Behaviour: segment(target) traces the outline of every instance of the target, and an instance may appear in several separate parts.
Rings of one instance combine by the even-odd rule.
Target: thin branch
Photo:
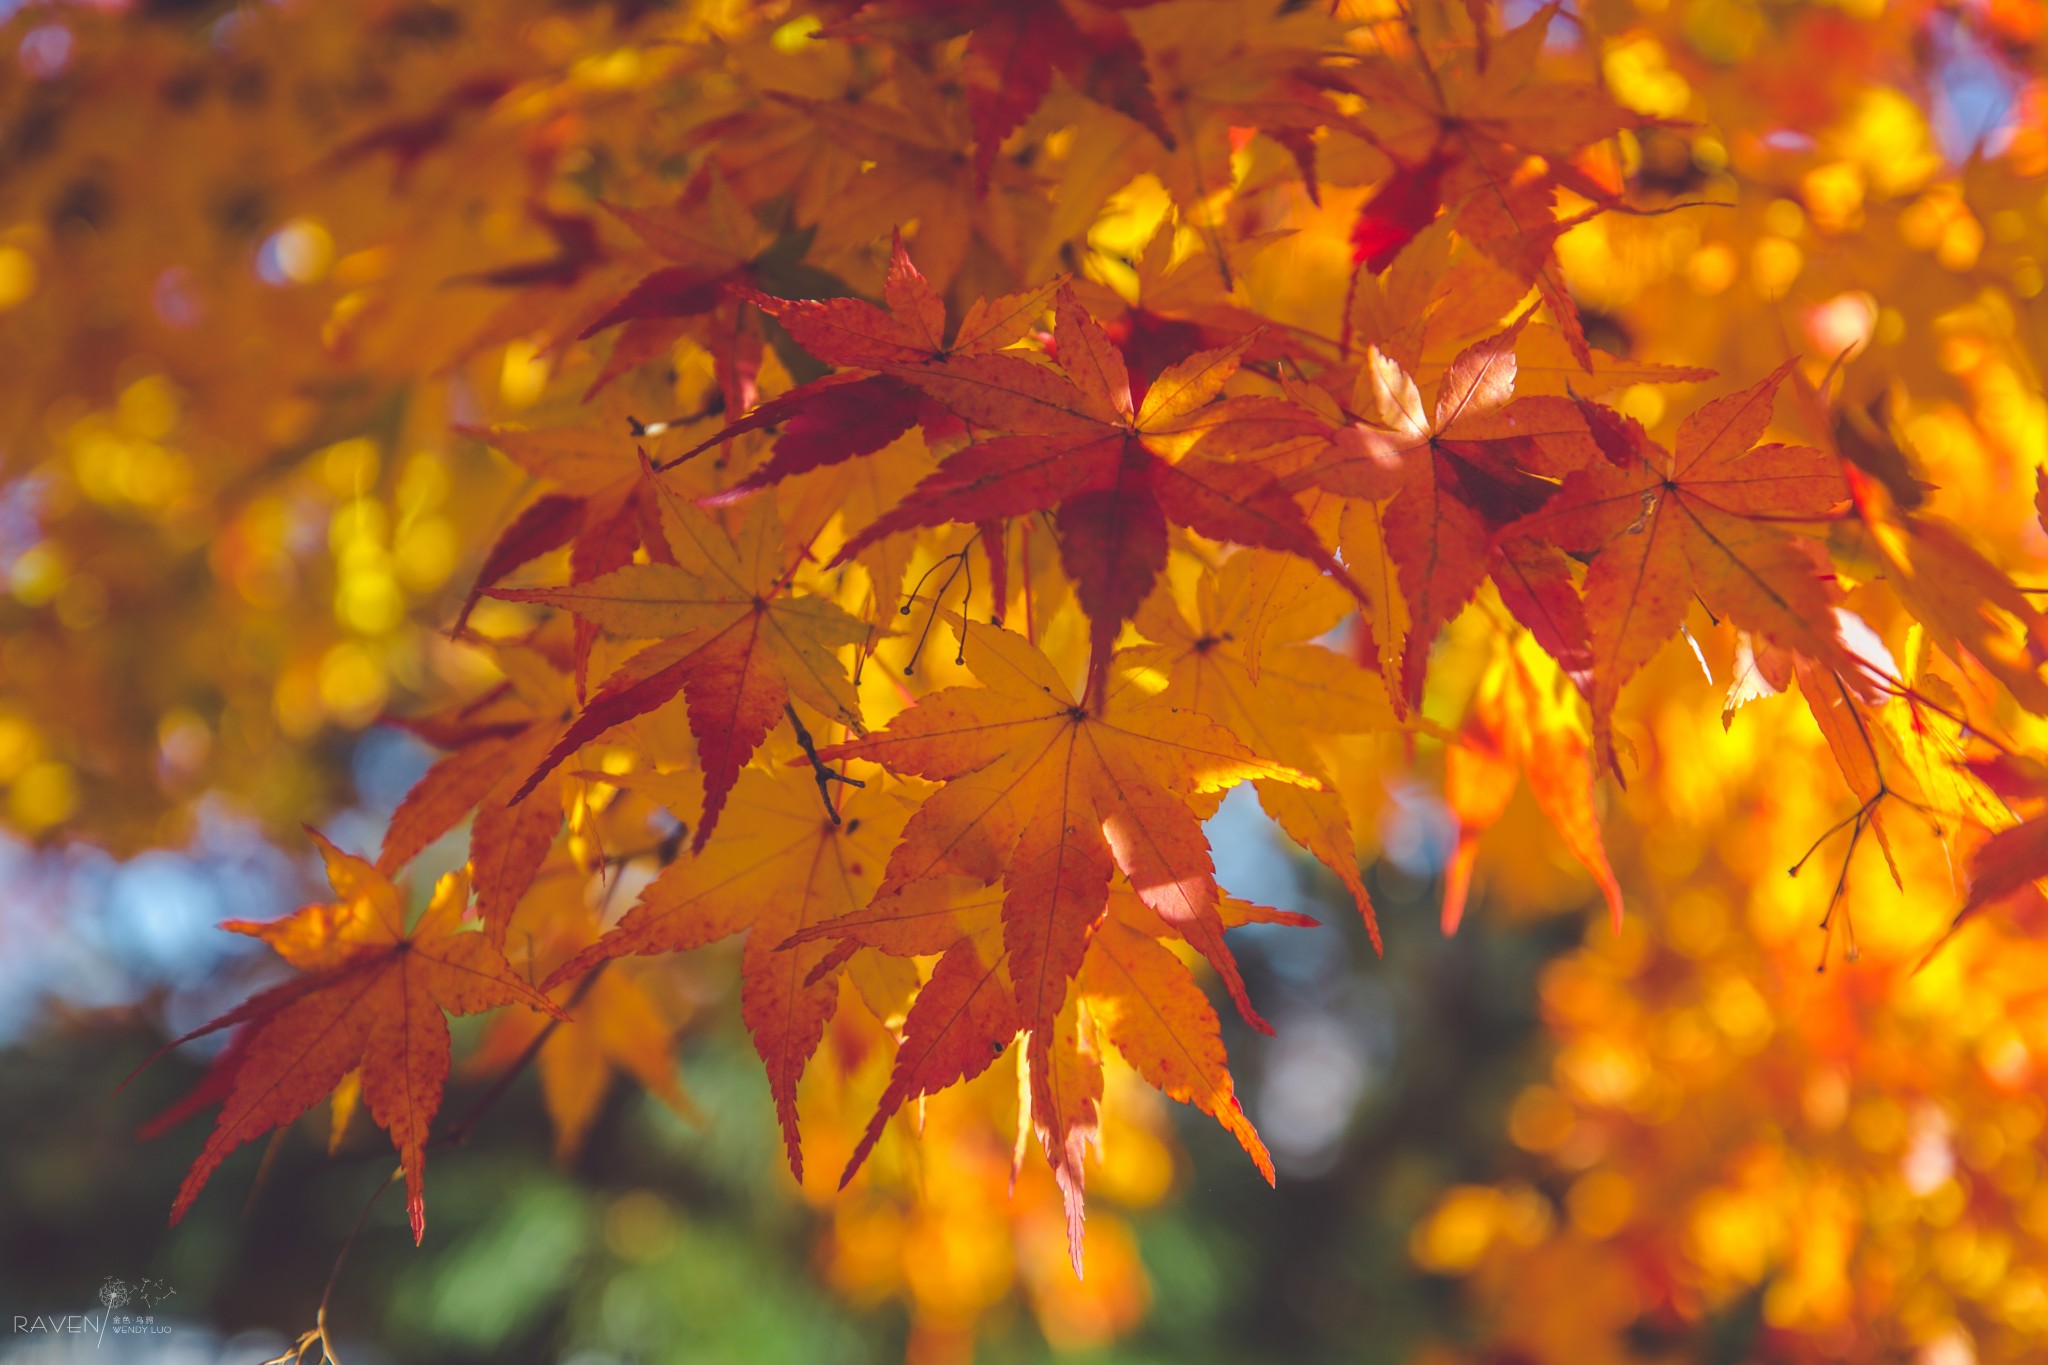
[[[811,766],[826,811],[835,827],[842,821],[830,792],[830,784],[835,782],[854,787],[864,787],[866,782],[845,775],[826,766],[819,756],[813,738],[801,721],[791,703],[785,703],[784,710],[800,746]]]
[[[331,1300],[347,1257],[364,1228],[371,1213],[382,1198],[403,1176],[403,1167],[393,1168],[363,1205],[337,1253],[316,1310],[314,1326],[302,1335],[283,1353],[266,1361],[262,1365],[303,1365],[309,1358],[333,1365],[341,1365],[329,1333],[328,1316]]]
[[[935,591],[926,621],[903,672],[906,677],[914,675],[918,660],[933,628],[944,596],[955,580],[965,574],[966,582],[960,610],[965,617],[973,591],[972,575],[969,554],[981,535],[978,528],[958,550],[939,559],[922,574],[899,609],[899,615],[908,616],[927,582],[940,567],[951,564],[951,569]],[[956,664],[964,664],[964,634],[954,660]],[[1025,565],[1028,585],[1029,561]]]
[[[438,1138],[429,1142],[428,1150],[464,1145],[480,1121],[509,1091],[518,1078],[536,1059],[563,1020],[551,1017],[519,1055],[461,1117]],[[598,962],[580,981],[564,1005],[564,1011],[572,1011],[587,995],[608,964],[607,960]]]

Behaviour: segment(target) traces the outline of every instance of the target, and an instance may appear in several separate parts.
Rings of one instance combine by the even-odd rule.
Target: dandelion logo
[[[126,1306],[131,1301],[131,1289],[125,1281],[117,1277],[108,1277],[100,1286],[97,1297],[103,1308],[96,1339],[96,1347],[103,1342],[106,1327],[116,1311]]]
[[[55,1314],[14,1314],[11,1327],[15,1334],[47,1334],[94,1335],[96,1350],[110,1331],[117,1336],[128,1335],[167,1336],[174,1330],[168,1323],[158,1324],[151,1310],[176,1292],[166,1281],[150,1278],[132,1281],[110,1276],[102,1281],[95,1296],[102,1311]]]

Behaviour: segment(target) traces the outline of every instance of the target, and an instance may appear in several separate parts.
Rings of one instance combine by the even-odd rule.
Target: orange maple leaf
[[[337,900],[310,904],[282,919],[264,923],[228,921],[222,927],[260,938],[302,973],[168,1044],[158,1053],[223,1029],[243,1025],[227,1074],[202,1082],[224,1102],[214,1128],[184,1180],[171,1210],[173,1225],[183,1217],[212,1173],[235,1148],[295,1119],[359,1068],[363,1100],[399,1150],[414,1240],[424,1238],[423,1169],[430,1126],[439,1108],[450,1063],[450,1037],[443,1013],[470,1014],[516,1002],[560,1019],[565,1013],[517,975],[485,934],[462,929],[470,885],[464,872],[441,878],[429,906],[409,931],[404,926],[404,893],[376,867],[309,831],[322,851]]]
[[[1070,1257],[1080,1272],[1085,1148],[1095,1139],[1102,1084],[1100,1038],[1103,1034],[1140,1074],[1171,1097],[1207,1112],[1239,1140],[1269,1183],[1274,1177],[1270,1157],[1236,1100],[1215,1012],[1184,962],[1158,940],[1188,938],[1125,884],[1112,888],[1072,989],[1051,1024],[1034,1027],[1018,1008],[1003,939],[1006,895],[989,893],[968,877],[938,876],[874,899],[859,910],[803,931],[795,941],[834,937],[901,955],[943,954],[909,1010],[891,1079],[846,1169],[841,1185],[852,1179],[896,1112],[908,1101],[977,1075],[1027,1030],[1025,1114],[1020,1115],[1019,1158],[1024,1128],[1036,1129],[1067,1206]],[[1216,907],[1224,928],[1258,922],[1313,927],[1314,920],[1223,896]]]
[[[642,893],[617,926],[554,970],[545,986],[551,990],[613,957],[687,951],[746,930],[749,934],[742,958],[741,1013],[765,1067],[792,1171],[802,1179],[802,1155],[798,1130],[797,1085],[838,1005],[838,987],[829,945],[788,941],[811,926],[855,911],[880,879],[887,854],[902,829],[906,808],[893,794],[855,790],[835,813],[822,808],[811,772],[784,768],[772,775],[753,768],[740,774],[730,805],[738,819],[702,852],[671,863]],[[683,808],[696,801],[692,776],[641,775],[617,780]]]
[[[555,486],[521,510],[497,537],[478,570],[450,632],[460,636],[478,600],[516,570],[567,544],[571,582],[583,582],[629,564],[643,542],[657,559],[665,554],[638,460],[625,430],[608,432],[589,426],[530,430],[501,426],[456,428],[459,432],[493,447],[523,469]],[[576,633],[576,681],[580,696],[595,628],[584,626]]]
[[[705,780],[703,812],[691,847],[703,850],[743,764],[777,724],[792,696],[851,729],[860,729],[858,700],[834,651],[868,638],[869,629],[825,597],[791,591],[793,572],[772,499],[757,499],[746,507],[734,535],[660,482],[649,469],[648,476],[662,519],[670,561],[633,564],[582,584],[550,589],[497,590],[496,597],[553,604],[624,638],[660,640],[634,657],[590,702],[525,781],[521,797],[575,750],[617,724],[684,694]]]
[[[1599,886],[1617,932],[1623,911],[1621,888],[1606,855],[1593,800],[1594,777],[1575,693],[1545,686],[1536,673],[1546,662],[1517,635],[1501,639],[1498,652],[1475,692],[1459,741],[1446,749],[1445,799],[1458,821],[1457,843],[1445,875],[1442,929],[1453,934],[1461,921],[1477,857],[1479,836],[1504,813],[1522,774],[1526,774],[1533,796],[1568,848]]]
[[[1180,959],[1164,943],[1169,928],[1136,896],[1121,890],[1111,897],[1111,911],[1092,943],[1079,978],[1081,995],[1115,1049],[1150,1083],[1178,1102],[1190,1104],[1213,1118],[1239,1142],[1269,1184],[1276,1179],[1270,1155],[1243,1110],[1230,1075],[1217,1012]],[[1240,923],[1254,919],[1299,925],[1311,921],[1231,900],[1225,904],[1225,922]]]
[[[1250,673],[1244,648],[1259,601],[1254,576],[1263,556],[1239,552],[1202,581],[1191,618],[1162,589],[1137,614],[1137,630],[1157,644],[1134,646],[1122,654],[1128,666],[1154,670],[1166,680],[1160,697],[1214,719],[1255,752],[1275,758],[1323,783],[1321,791],[1270,778],[1253,779],[1262,806],[1287,834],[1338,876],[1350,893],[1377,950],[1381,946],[1377,920],[1361,873],[1349,815],[1314,748],[1311,736],[1395,728],[1396,720],[1381,680],[1343,655],[1310,641],[1334,628],[1348,612],[1349,600],[1324,578],[1311,580],[1274,619],[1259,673]]]
[[[1619,104],[1611,94],[1593,83],[1548,81],[1537,72],[1545,37],[1559,6],[1552,3],[1497,39],[1454,52],[1440,67],[1374,56],[1332,78],[1367,101],[1357,125],[1394,163],[1394,171],[1365,203],[1353,232],[1355,260],[1378,272],[1431,221],[1440,205],[1455,212],[1462,233],[1543,295],[1581,366],[1591,369],[1590,350],[1553,250],[1565,226],[1553,211],[1559,186],[1603,206],[1619,200],[1616,188],[1573,163],[1587,148],[1651,121]]]
[[[1137,687],[1113,688],[1097,712],[1082,707],[1047,658],[1020,636],[993,627],[961,622],[964,658],[983,687],[943,689],[903,712],[882,732],[820,751],[823,760],[867,759],[890,771],[945,782],[907,822],[877,894],[882,899],[926,880],[956,875],[1003,885],[1001,958],[1013,979],[1022,1027],[1050,1028],[1106,905],[1113,873],[1121,868],[1140,897],[1213,964],[1246,1019],[1261,1027],[1227,945],[1208,842],[1189,799],[1255,778],[1318,786],[1315,778],[1258,756],[1209,718],[1145,695]]]

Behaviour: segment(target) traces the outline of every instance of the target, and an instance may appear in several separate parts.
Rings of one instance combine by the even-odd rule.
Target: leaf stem
[[[790,703],[785,703],[784,710],[799,744],[810,764],[827,814],[835,826],[841,824],[841,818],[830,793],[830,783],[835,782],[854,787],[865,787],[865,782],[828,768],[820,758],[813,739]]]

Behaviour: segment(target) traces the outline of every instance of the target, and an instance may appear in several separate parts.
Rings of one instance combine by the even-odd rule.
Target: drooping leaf
[[[1607,856],[1594,803],[1594,774],[1576,692],[1562,690],[1558,673],[1530,648],[1528,637],[1512,636],[1502,639],[1472,699],[1457,743],[1446,747],[1445,799],[1458,824],[1457,840],[1446,875],[1441,921],[1445,934],[1454,933],[1461,922],[1477,858],[1479,837],[1500,818],[1525,775],[1535,800],[1568,849],[1594,880],[1607,906],[1611,925],[1619,932],[1623,911],[1621,887]]]
[[[1227,1066],[1216,1013],[1186,968],[1160,940],[1163,925],[1137,898],[1121,894],[1112,897],[1112,912],[1095,938],[1079,979],[1080,990],[1098,1024],[1115,1048],[1146,1080],[1176,1100],[1206,1112],[1235,1137],[1270,1184],[1275,1178],[1270,1155],[1243,1111]]]
[[[1322,790],[1264,777],[1252,783],[1267,814],[1345,884],[1378,949],[1380,931],[1360,869],[1349,816],[1314,748],[1314,737],[1395,728],[1396,721],[1382,683],[1351,660],[1311,640],[1332,628],[1348,612],[1348,599],[1324,578],[1304,590],[1269,637],[1256,679],[1246,666],[1243,643],[1254,604],[1253,573],[1260,556],[1240,552],[1202,583],[1192,620],[1158,592],[1136,618],[1139,631],[1157,644],[1132,647],[1122,657],[1127,669],[1152,671],[1165,680],[1159,698],[1214,719],[1254,752],[1270,756],[1323,783]]]
[[[1121,869],[1139,896],[1214,965],[1246,1019],[1257,1023],[1223,930],[1208,843],[1188,799],[1260,777],[1314,788],[1314,778],[1257,756],[1208,718],[1128,689],[1113,691],[1096,712],[1081,705],[1045,657],[1013,633],[969,623],[963,626],[963,653],[982,688],[947,688],[921,701],[874,735],[820,751],[826,761],[859,757],[896,772],[946,783],[909,819],[880,886],[883,896],[947,875],[1003,885],[1001,963],[1011,976],[1022,1026],[1042,1030],[1055,1021],[1106,905],[1112,872]]]
[[[209,1095],[220,1092],[222,1111],[172,1205],[172,1223],[183,1217],[214,1170],[237,1147],[291,1121],[327,1095],[351,1071],[361,1069],[363,1100],[373,1118],[390,1133],[404,1172],[409,1220],[416,1242],[424,1235],[423,1170],[430,1127],[439,1108],[451,1055],[445,1013],[466,1014],[517,1003],[559,1018],[563,1012],[516,974],[483,933],[463,931],[462,918],[470,890],[461,873],[443,877],[419,922],[406,929],[402,892],[373,865],[338,849],[316,834],[338,900],[310,905],[269,924],[231,920],[225,927],[263,939],[300,974],[167,1045],[167,1049],[228,1027],[244,1029],[233,1071],[223,1081],[209,1082]]]
[[[557,968],[546,983],[551,990],[613,957],[686,951],[744,931],[749,933],[742,961],[741,1013],[765,1065],[790,1165],[801,1180],[802,1157],[797,1118],[796,1088],[838,1003],[837,976],[814,977],[830,945],[787,941],[814,925],[852,912],[864,904],[903,825],[904,807],[893,795],[855,791],[839,807],[837,820],[822,805],[810,772],[785,767],[772,776],[754,769],[741,773],[728,806],[733,819],[720,836],[672,863],[648,886],[617,926]],[[675,786],[669,796],[687,808],[696,794]]]

